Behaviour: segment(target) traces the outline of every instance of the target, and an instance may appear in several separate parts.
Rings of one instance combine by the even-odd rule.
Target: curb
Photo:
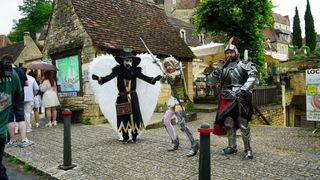
[[[5,158],[9,158],[11,157],[17,159],[17,162],[13,163],[12,161],[11,163],[9,159],[8,162],[13,164],[14,165],[20,165],[22,166],[26,164],[30,165],[30,169],[26,170],[23,171],[32,171],[32,173],[36,174],[34,175],[41,179],[54,180],[58,180],[58,179],[45,172],[38,169],[27,162],[23,161],[16,157],[6,152],[3,153],[5,154],[3,154]]]

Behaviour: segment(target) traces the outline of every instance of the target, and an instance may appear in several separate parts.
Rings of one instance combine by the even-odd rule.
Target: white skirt
[[[170,96],[170,98],[168,102],[167,103],[168,108],[169,107],[173,107],[177,105],[179,105],[179,103],[177,99],[178,98],[176,98],[172,96]],[[181,99],[180,100],[181,103],[185,101]]]
[[[49,107],[53,107],[58,106],[60,105],[58,97],[56,92],[52,90],[49,90],[45,92],[42,99],[42,106],[46,108]]]

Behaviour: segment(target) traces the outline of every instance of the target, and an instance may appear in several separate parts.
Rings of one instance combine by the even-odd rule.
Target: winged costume
[[[99,102],[100,107],[103,113],[109,121],[114,129],[122,135],[122,141],[125,143],[129,142],[129,131],[131,130],[132,141],[136,142],[140,131],[145,127],[150,119],[156,104],[160,89],[160,84],[156,82],[161,78],[159,70],[152,62],[150,55],[140,55],[140,57],[135,56],[130,52],[125,52],[124,56],[118,56],[114,58],[110,55],[105,55],[94,60],[90,68],[90,73],[92,76],[92,87]],[[143,69],[140,65],[140,62],[143,66],[148,67]],[[105,67],[103,73],[101,67]],[[155,77],[149,77],[151,76],[157,76]],[[98,81],[98,86],[96,81]],[[122,104],[122,109],[120,109]]]

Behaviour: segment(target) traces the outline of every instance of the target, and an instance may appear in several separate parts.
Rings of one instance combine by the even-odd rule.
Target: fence
[[[253,103],[255,106],[259,106],[264,105],[276,103],[278,102],[278,90],[276,86],[264,86],[260,87],[256,87],[252,90],[253,94]]]

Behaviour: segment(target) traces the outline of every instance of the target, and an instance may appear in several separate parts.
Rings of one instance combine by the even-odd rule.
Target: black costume
[[[117,114],[117,127],[120,133],[122,133],[123,138],[123,142],[128,142],[129,138],[128,130],[131,129],[132,131],[132,139],[135,143],[139,132],[143,127],[143,122],[140,110],[139,101],[138,96],[136,90],[136,83],[137,85],[136,79],[139,78],[151,84],[155,84],[159,79],[160,81],[161,76],[155,78],[149,77],[143,74],[141,67],[137,67],[142,59],[131,55],[127,55],[125,56],[121,56],[115,57],[116,61],[120,64],[113,68],[111,74],[100,78],[95,75],[91,75],[93,79],[98,81],[100,85],[105,83],[111,80],[117,76],[117,82],[118,96],[116,102],[118,104],[122,103],[131,102],[132,110],[132,114],[120,115]],[[131,68],[124,65],[124,59],[129,59],[133,59]]]

